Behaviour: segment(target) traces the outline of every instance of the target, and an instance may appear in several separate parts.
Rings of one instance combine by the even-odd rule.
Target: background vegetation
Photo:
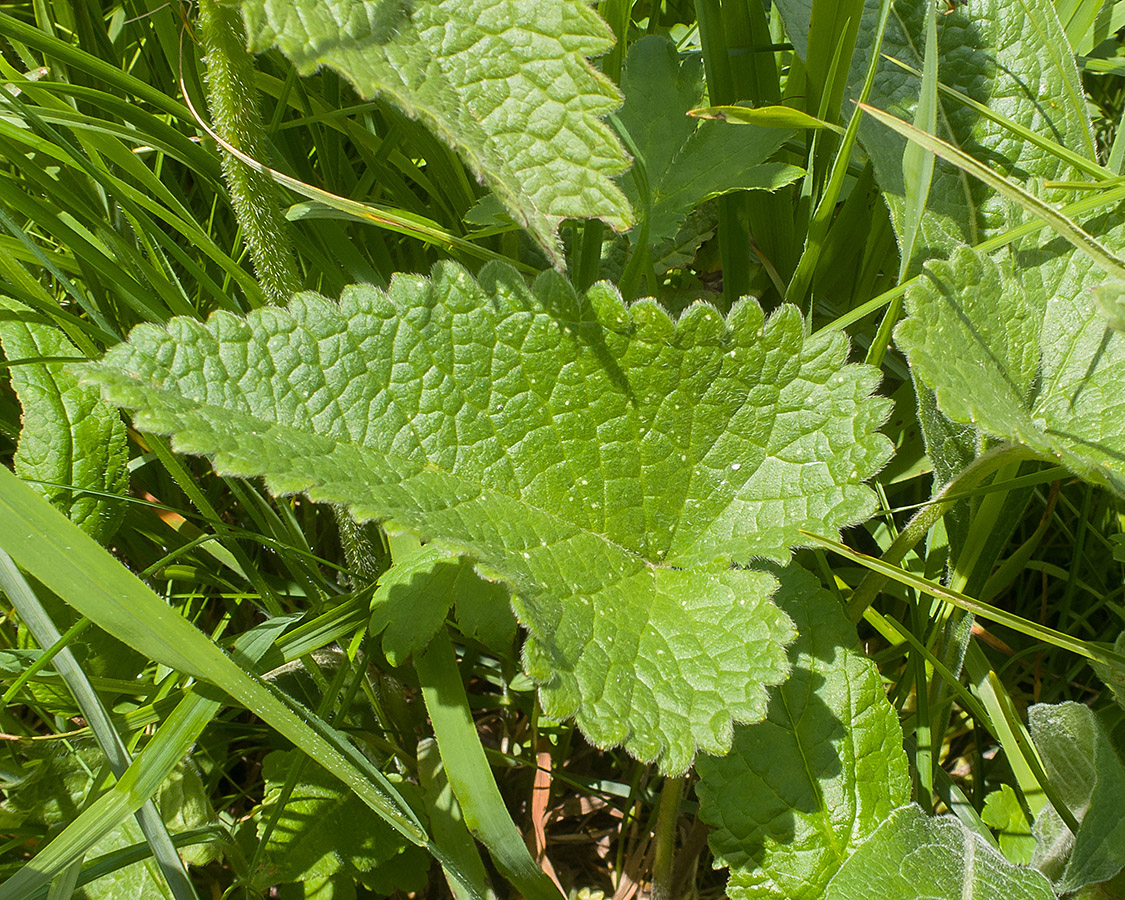
[[[312,42],[266,25],[233,5],[37,0],[0,9],[0,346],[0,453],[26,484],[3,482],[0,635],[0,897],[208,897],[559,896],[751,897],[785,896],[786,877],[822,887],[897,808],[902,846],[991,847],[1018,866],[1035,861],[1059,894],[1122,898],[1119,810],[1125,783],[1121,702],[1125,605],[1120,406],[1120,223],[1123,8],[1117,3],[864,3],[602,2],[578,49],[605,78],[576,74],[579,121],[604,121],[560,155],[583,172],[575,202],[460,125],[442,98],[396,96],[360,63],[301,56]],[[547,308],[568,290],[548,274],[527,289],[510,286],[554,267],[580,292],[605,278],[626,302],[652,296],[675,317],[796,306],[763,328],[794,361],[837,355],[878,367],[882,380],[845,368],[843,394],[807,401],[848,418],[847,450],[835,420],[809,427],[874,495],[842,492],[837,510],[775,525],[779,533],[729,549],[725,560],[795,562],[759,571],[805,641],[772,621],[775,656],[755,662],[757,686],[720,713],[713,734],[619,733],[555,687],[510,608],[507,564],[415,530],[354,521],[390,515],[339,489],[310,500],[300,471],[210,461],[177,450],[268,458],[272,449],[205,443],[210,424],[178,419],[100,375],[115,402],[143,412],[123,420],[63,362],[99,358],[140,324],[257,311],[307,289],[335,299],[351,283],[388,288],[397,272],[454,280],[464,270],[516,305]],[[858,685],[886,695],[896,714],[871,732],[882,706],[855,708],[822,743],[859,749],[831,762],[811,803],[867,823],[810,876],[800,860],[815,807],[769,812],[754,744],[775,719],[736,732],[736,772],[716,762],[731,729],[801,695],[832,703]],[[1085,306],[1072,331],[1097,330],[1077,363],[1096,394],[1098,431],[1026,425],[991,385],[1011,381],[1021,403],[1050,379],[1039,363],[1058,349],[1045,324],[1030,343],[1017,326],[1063,293]],[[949,141],[1029,193],[1007,194],[855,111],[859,97]],[[391,2],[368,5],[378,44],[393,46],[413,8]],[[997,871],[994,896],[1049,896],[1025,869]],[[34,489],[113,553],[104,559],[38,509]],[[953,815],[965,828],[945,844],[912,820],[911,799],[927,813]],[[886,760],[888,796],[860,799],[864,755]],[[956,349],[1010,324],[1010,334],[987,338],[999,375]],[[541,609],[516,601],[519,620],[542,645]],[[940,312],[945,297],[966,297],[966,333]],[[638,362],[636,372],[689,371],[680,358]],[[425,294],[422,281],[398,281],[398,310]],[[609,397],[616,383],[594,366],[583,377]],[[1041,205],[1065,209],[1086,231],[1046,218]],[[865,896],[841,874],[830,897]],[[1081,246],[1087,231],[1105,243],[1105,258]],[[789,644],[793,695],[780,694]],[[618,309],[596,291],[586,310]],[[898,726],[909,764],[898,769]],[[916,897],[904,883],[885,896]]]

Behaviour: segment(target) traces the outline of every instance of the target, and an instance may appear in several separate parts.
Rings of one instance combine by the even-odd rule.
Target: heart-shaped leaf
[[[799,311],[786,306],[768,319],[752,300],[738,304],[725,320],[712,306],[695,305],[676,323],[651,300],[627,308],[614,288],[601,283],[579,298],[561,276],[546,272],[530,290],[511,267],[491,264],[476,281],[457,265],[440,265],[431,279],[398,275],[385,293],[369,285],[348,288],[338,304],[316,295],[300,294],[287,309],[262,308],[243,320],[220,312],[205,324],[176,318],[164,330],[145,324],[86,373],[115,402],[135,409],[138,427],[171,434],[182,452],[210,454],[219,473],[264,477],[271,490],[349,506],[356,518],[376,520],[476,562],[477,571],[512,588],[517,616],[531,634],[524,651],[527,671],[541,683],[544,708],[553,717],[573,716],[592,741],[603,746],[619,745],[673,773],[690,766],[698,747],[721,754],[730,746],[732,721],[758,721],[766,711],[767,687],[785,678],[792,624],[769,600],[776,583],[770,574],[741,567],[757,556],[785,560],[803,529],[829,533],[869,516],[874,496],[862,483],[888,458],[889,442],[876,431],[888,412],[887,402],[870,396],[878,377],[874,369],[847,365],[843,336],[806,337]]]

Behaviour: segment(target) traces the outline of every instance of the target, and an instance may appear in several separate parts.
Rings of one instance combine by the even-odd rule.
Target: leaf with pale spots
[[[787,305],[767,319],[756,302],[743,301],[725,318],[709,305],[695,305],[676,323],[651,299],[627,307],[613,287],[600,283],[580,298],[562,277],[546,272],[529,288],[510,266],[488,265],[476,281],[457,265],[441,264],[431,278],[397,275],[386,292],[367,285],[347,288],[338,304],[314,294],[299,295],[287,309],[262,308],[244,320],[218,313],[205,324],[177,318],[164,329],[145,325],[85,373],[112,401],[135,410],[137,427],[172,435],[179,451],[210,455],[221,474],[264,477],[275,494],[306,492],[313,500],[346,504],[357,519],[379,519],[391,533],[411,533],[441,550],[470,558],[481,576],[507,585],[519,620],[528,632],[523,658],[550,717],[572,717],[598,746],[619,745],[673,773],[690,766],[698,749],[721,754],[730,747],[732,722],[759,721],[766,712],[768,686],[785,679],[792,623],[771,601],[773,575],[743,567],[756,557],[785,560],[805,529],[829,534],[872,513],[874,494],[861,483],[888,459],[890,444],[878,431],[889,405],[871,395],[879,379],[875,369],[846,364],[847,341],[840,335],[806,337],[800,312]]]

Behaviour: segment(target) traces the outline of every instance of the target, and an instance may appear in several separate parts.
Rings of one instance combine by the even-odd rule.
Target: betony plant
[[[96,742],[70,761],[15,741],[3,813],[15,836],[1,899],[72,890],[191,896],[202,886],[251,897],[294,882],[332,897],[434,894],[433,861],[454,897],[549,896],[595,886],[553,867],[543,825],[553,786],[652,821],[652,840],[598,856],[606,887],[685,895],[704,833],[731,898],[911,898],[1114,896],[1124,864],[1112,812],[1122,793],[1120,527],[1114,507],[1125,486],[1124,340],[1111,309],[1122,246],[1117,144],[1101,165],[1074,53],[1110,53],[1113,13],[993,0],[941,9],[919,2],[625,4],[522,0],[203,2],[195,20],[77,3],[0,15],[8,47],[0,121],[4,246],[0,335],[14,393],[2,409],[16,473],[0,472],[0,585],[22,622],[0,655],[11,676],[4,731],[27,736],[81,714]],[[250,805],[226,792],[235,732],[251,745]],[[1061,579],[1053,618],[1025,583],[1028,572]],[[30,860],[14,858],[29,836],[51,838]],[[158,865],[127,868],[140,841]],[[698,818],[677,854],[678,824]],[[128,411],[133,460],[116,407]]]

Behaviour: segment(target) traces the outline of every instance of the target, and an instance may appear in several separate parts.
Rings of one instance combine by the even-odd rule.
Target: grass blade
[[[1042,220],[1058,234],[1078,249],[1084,252],[1107,272],[1119,278],[1125,278],[1125,262],[1061,212],[1033,195],[1018,185],[999,175],[958,148],[887,113],[865,104],[859,104],[862,110],[893,130],[975,177]]]
[[[521,835],[513,823],[497,787],[471,716],[466,695],[447,630],[443,627],[432,640],[428,648],[415,659],[415,665],[448,779],[459,802],[468,828],[488,847],[497,864],[520,893],[529,900],[559,900],[561,895],[556,886],[531,857]]]
[[[902,165],[905,190],[904,231],[900,258],[899,281],[903,280],[910,267],[925,211],[934,168],[934,154],[919,143],[911,141],[904,148]],[[936,25],[936,3],[926,3],[926,43],[921,88],[913,126],[930,134],[935,134],[937,129],[937,69],[938,43]]]
[[[689,111],[689,115],[700,119],[724,121],[733,124],[746,124],[790,130],[813,130],[826,129],[841,135],[845,132],[841,126],[825,121],[800,110],[782,105],[758,107],[748,107],[736,105],[697,108]]]
[[[55,666],[70,690],[117,777],[122,777],[132,761],[124,742],[115,728],[100,698],[89,682],[69,647],[62,646],[55,655]],[[137,812],[137,821],[176,900],[194,900],[197,896],[186,870],[173,845],[167,828],[151,799],[146,801]],[[52,647],[60,641],[60,634],[33,591],[7,554],[0,550],[0,585],[41,648]]]
[[[82,614],[114,636],[157,661],[186,674],[213,683],[263,719],[356,792],[372,808],[407,839],[436,853],[415,815],[377,768],[305,709],[295,712],[283,699],[238,666],[211,641],[17,477],[5,469],[0,469],[0,545],[21,566]]]
[[[875,572],[985,619],[996,622],[1028,636],[1072,652],[1088,660],[1099,662],[1125,674],[1125,656],[1114,651],[1054,630],[945,587],[921,576],[854,550],[834,540],[807,532],[802,532],[811,540]]]
[[[1116,177],[1112,167],[1108,168],[1059,144],[1048,137],[1032,130],[1012,120],[998,111],[939,81],[937,85],[938,92],[970,108],[983,118],[1002,127],[1018,138],[1041,149],[1078,170],[1100,181]],[[883,58],[912,75],[921,78],[923,73],[907,63],[885,54]]]

